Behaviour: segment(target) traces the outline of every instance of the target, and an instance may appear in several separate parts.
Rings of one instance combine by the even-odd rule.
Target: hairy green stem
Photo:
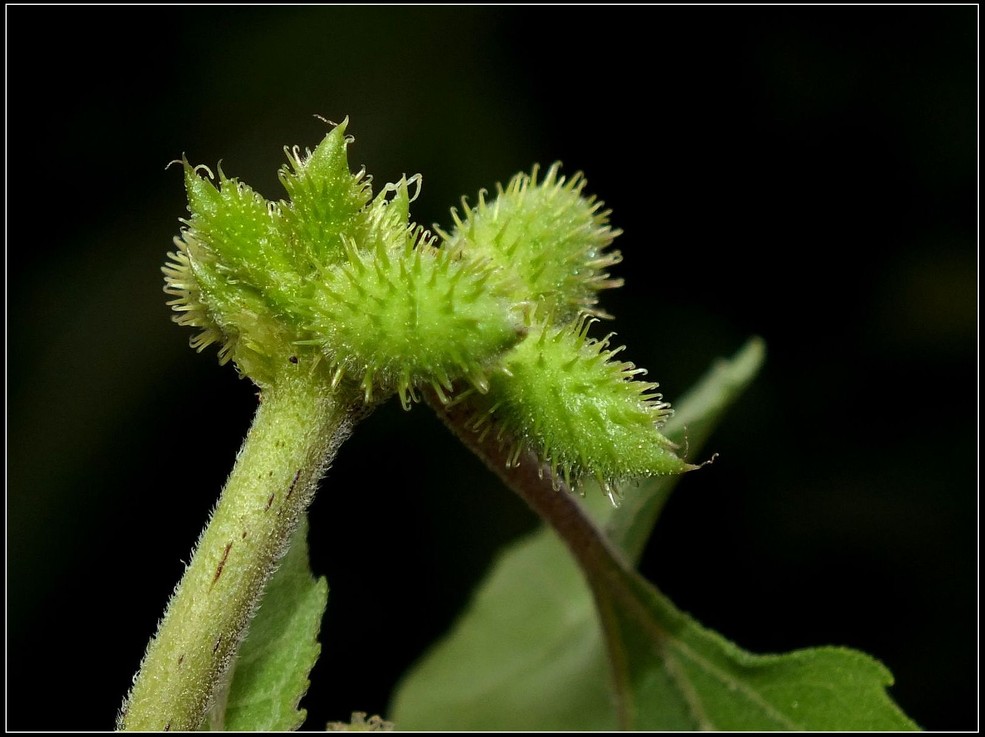
[[[117,726],[121,730],[158,731],[198,729],[219,692],[268,581],[283,554],[323,475],[341,443],[347,438],[359,414],[352,402],[333,394],[321,374],[302,364],[286,367],[271,386],[262,392],[259,409],[221,496],[144,657],[132,689],[122,707]]]

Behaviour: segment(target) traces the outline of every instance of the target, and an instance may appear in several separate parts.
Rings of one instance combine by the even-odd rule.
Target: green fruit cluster
[[[574,486],[582,476],[593,476],[607,489],[622,479],[690,470],[658,430],[670,411],[651,385],[635,378],[644,371],[614,358],[620,350],[588,337],[601,290],[622,284],[606,271],[621,260],[619,252],[608,249],[616,235],[600,202],[584,195],[585,180],[579,173],[567,180],[555,163],[539,181],[538,170],[516,176],[490,200],[481,192],[476,206],[452,213],[455,228],[433,235],[410,222],[411,185],[419,185],[419,176],[386,185],[374,197],[366,173],[349,171],[345,121],[334,128],[314,151],[287,150],[288,163],[279,174],[288,199],[269,202],[245,184],[183,161],[190,212],[163,273],[177,323],[199,329],[190,342],[197,351],[218,343],[220,362],[231,361],[262,388],[275,383],[287,364],[302,363],[327,375],[332,390],[359,392],[368,404],[397,393],[406,409],[427,389],[441,402],[460,401],[470,406],[475,428],[511,445],[515,459],[523,448],[532,448],[558,479]]]
[[[279,175],[290,199],[270,203],[246,185],[219,172],[217,185],[206,168],[184,165],[190,215],[163,272],[178,322],[201,330],[191,341],[196,350],[218,342],[220,362],[233,360],[240,371],[262,387],[272,384],[286,364],[304,360],[331,372],[336,387],[345,380],[361,388],[366,402],[398,392],[406,403],[422,385],[448,390],[459,377],[482,383],[487,365],[519,338],[520,318],[504,291],[489,284],[490,268],[485,264],[457,258],[433,246],[433,236],[409,223],[409,183],[406,179],[385,187],[373,198],[366,173],[348,171],[346,122],[334,128],[314,151],[302,156],[296,149],[288,150],[289,165]]]

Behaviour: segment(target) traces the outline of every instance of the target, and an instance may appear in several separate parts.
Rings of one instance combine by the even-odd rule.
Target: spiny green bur
[[[413,388],[425,380],[444,400],[453,387],[453,379],[463,377],[484,392],[488,384],[484,369],[491,351],[501,352],[517,341],[519,322],[502,293],[490,282],[490,270],[421,243],[413,248],[410,243],[401,251],[391,252],[382,244],[365,255],[354,250],[345,265],[324,274],[324,282],[318,291],[313,329],[322,336],[322,344],[335,368],[335,376],[362,374],[361,386],[368,402],[376,385],[388,392],[397,390],[405,409],[416,396]]]
[[[657,429],[670,412],[651,384],[634,380],[643,371],[613,358],[619,350],[587,337],[590,315],[606,316],[597,306],[599,291],[622,284],[605,271],[621,259],[619,251],[606,251],[619,231],[611,228],[601,202],[584,195],[585,179],[579,174],[566,178],[555,163],[540,180],[537,169],[514,177],[490,202],[482,192],[475,207],[452,215],[455,227],[438,248],[432,235],[409,222],[410,185],[419,186],[419,177],[404,178],[373,195],[366,172],[349,172],[345,121],[334,128],[314,151],[286,150],[288,161],[279,174],[289,199],[271,203],[239,181],[183,162],[190,214],[164,272],[177,322],[199,329],[190,344],[198,350],[217,342],[220,361],[233,360],[240,371],[262,387],[271,385],[288,364],[302,362],[326,373],[335,391],[344,385],[370,403],[397,393],[406,409],[426,386],[442,401],[466,401],[474,412],[474,424],[512,446],[515,460],[523,447],[533,448],[558,478],[576,486],[582,475],[597,478],[608,491],[617,480],[690,470]]]
[[[192,338],[192,346],[200,350],[214,342],[220,343],[219,357],[222,364],[233,358],[241,371],[263,385],[273,380],[276,359],[286,360],[292,351],[290,323],[281,318],[289,314],[297,289],[298,278],[278,224],[279,211],[245,184],[229,179],[220,171],[218,189],[185,162],[185,179],[191,215],[180,238],[176,240],[179,250],[165,269],[168,293],[176,297],[170,304],[180,313],[177,322],[200,328],[202,333]]]
[[[472,426],[481,433],[493,431],[514,443],[511,461],[515,463],[524,447],[532,447],[551,468],[553,477],[570,485],[586,474],[594,477],[612,497],[615,484],[622,479],[681,473],[694,468],[674,455],[675,446],[656,430],[671,413],[668,405],[654,391],[656,384],[634,380],[635,376],[646,372],[630,363],[613,360],[622,348],[608,350],[608,338],[599,342],[586,337],[591,320],[587,319],[557,329],[544,324],[534,325],[527,337],[504,356],[501,372],[494,374],[489,395],[472,400],[478,410]]]
[[[557,321],[573,320],[581,311],[604,315],[597,307],[599,290],[622,285],[622,281],[611,279],[605,269],[621,261],[619,251],[603,252],[620,232],[608,226],[609,211],[603,209],[603,203],[582,195],[586,182],[579,172],[569,179],[559,175],[560,165],[555,163],[539,183],[537,166],[530,175],[518,173],[506,187],[497,184],[498,196],[488,203],[484,192],[480,192],[477,206],[467,211],[463,220],[454,209],[452,215],[456,227],[451,235],[443,234],[451,249],[461,249],[473,256],[485,258],[513,277],[517,291],[554,314]]]
[[[291,167],[283,166],[278,176],[290,199],[281,204],[282,221],[285,232],[300,260],[313,269],[341,261],[345,256],[344,242],[346,238],[359,240],[366,228],[367,214],[364,208],[371,199],[369,179],[362,169],[354,175],[350,173],[347,158],[347,147],[354,139],[345,135],[346,120],[327,135],[322,144],[306,156],[301,155],[298,148],[285,149]],[[403,226],[407,225],[407,214],[404,210]]]

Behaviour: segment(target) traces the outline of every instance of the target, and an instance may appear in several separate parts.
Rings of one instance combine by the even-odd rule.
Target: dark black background
[[[643,570],[684,609],[748,649],[762,653],[830,643],[858,647],[882,659],[897,676],[893,696],[926,729],[973,729],[977,722],[977,289],[976,6],[902,7],[117,8],[7,7],[8,726],[15,729],[107,729],[236,453],[255,406],[253,387],[186,346],[190,332],[170,323],[159,270],[185,209],[180,173],[164,166],[179,156],[223,167],[274,199],[284,144],[316,145],[327,128],[312,115],[351,119],[350,163],[367,167],[378,183],[420,171],[425,187],[413,213],[421,223],[448,223],[448,206],[535,163],[560,159],[614,210],[627,286],[605,298],[630,359],[646,367],[674,402],[716,356],[732,353],[753,333],[768,341],[768,365],[710,444],[719,462],[683,479],[647,551]],[[450,439],[426,409],[388,406],[364,423],[343,450],[311,512],[313,565],[332,585],[321,660],[306,701],[312,729],[357,710],[385,713],[390,690],[403,670],[448,626],[497,550],[536,520]]]

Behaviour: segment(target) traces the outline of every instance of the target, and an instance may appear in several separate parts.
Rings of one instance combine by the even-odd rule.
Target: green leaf
[[[543,530],[507,549],[452,632],[408,674],[395,695],[391,716],[400,729],[523,729],[586,730],[628,728],[649,730],[710,729],[896,730],[916,727],[885,694],[892,677],[882,665],[866,655],[843,648],[818,648],[781,655],[751,655],[693,621],[626,565],[612,557],[604,574],[591,581],[599,607],[566,550],[552,532]],[[764,354],[760,341],[751,341],[732,361],[719,363],[681,403],[668,433],[678,440],[685,429],[692,452],[702,443],[721,414],[755,375]],[[595,511],[630,556],[636,558],[677,477],[649,480],[616,512]],[[588,493],[586,501],[595,506],[600,495]]]
[[[609,673],[593,603],[581,573],[564,547],[549,530],[544,529],[514,544],[502,554],[453,630],[408,673],[399,686],[388,716],[399,730],[433,730],[437,731],[614,729],[617,725],[607,685]]]
[[[618,708],[621,727],[646,730],[675,730],[694,729],[728,731],[765,730],[825,731],[914,730],[916,726],[895,704],[884,690],[894,682],[890,673],[881,663],[862,653],[845,648],[829,647],[806,649],[780,655],[755,655],[742,650],[721,636],[698,625],[634,571],[625,570],[620,581],[611,583],[600,605],[609,642],[613,644]]]
[[[298,729],[304,721],[307,712],[297,706],[309,687],[308,675],[321,650],[317,637],[329,594],[325,577],[315,579],[309,571],[306,518],[301,522],[282,564],[268,584],[259,609],[235,663],[224,714],[213,714],[211,727],[228,731],[281,731]]]

